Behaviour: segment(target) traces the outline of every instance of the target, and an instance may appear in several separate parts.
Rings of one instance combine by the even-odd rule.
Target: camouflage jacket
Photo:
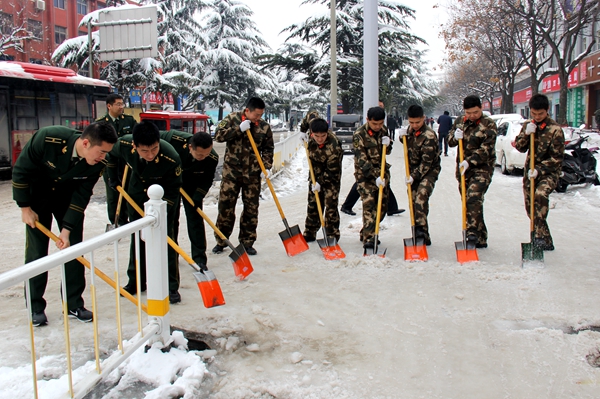
[[[427,176],[436,180],[441,170],[439,146],[438,138],[435,132],[424,123],[420,130],[416,132],[411,128],[408,129],[407,142],[407,147],[410,171],[410,174],[417,183]]]
[[[497,128],[495,122],[486,115],[482,115],[478,121],[472,122],[464,116],[457,118],[450,131],[448,137],[448,146],[453,147],[458,146],[458,141],[454,136],[454,132],[459,128],[463,130],[464,134],[463,142],[464,154],[464,159],[468,161],[469,167],[464,176],[468,176],[476,171],[484,171],[493,174],[496,161],[495,144],[496,144]],[[456,178],[460,181],[460,172],[458,166],[460,160],[458,151],[457,158]]]
[[[197,161],[190,153],[188,144],[193,134],[174,130],[160,132],[160,138],[171,144],[178,154],[181,160],[183,172],[182,175],[182,188],[192,199],[197,206],[201,205],[204,198],[212,185],[219,159],[217,152],[213,148],[208,156],[201,161]]]
[[[219,123],[215,133],[215,140],[218,142],[227,142],[226,149],[224,158],[222,176],[231,180],[257,178],[260,176],[261,170],[246,132],[243,132],[238,128],[244,118],[242,112],[232,112]],[[271,169],[273,162],[274,143],[273,136],[270,125],[265,121],[261,119],[257,125],[252,123],[251,132],[266,169]]]
[[[182,173],[181,162],[179,156],[173,147],[167,142],[161,139],[159,153],[153,161],[148,162],[141,158],[133,147],[132,135],[126,135],[118,140],[109,154],[110,158],[122,160],[127,163],[130,169],[127,179],[127,192],[139,206],[143,208],[143,204],[148,200],[147,189],[154,184],[159,184],[164,190],[164,194],[163,198],[167,203],[169,207],[179,203],[179,190],[182,185]],[[112,180],[117,178],[118,168],[110,165],[116,165],[116,162],[110,162],[107,171],[109,178]]]
[[[38,130],[25,145],[14,166],[12,172],[13,197],[19,207],[30,207],[34,201],[45,198],[54,191],[72,190],[70,203],[63,219],[63,227],[69,230],[80,223],[84,216],[84,211],[88,204],[94,188],[106,165],[105,160],[95,165],[90,165],[83,159],[73,158],[75,144],[81,133],[75,130],[61,126],[50,126]]]
[[[354,160],[355,168],[355,177],[357,183],[368,181],[374,182],[381,175],[382,151],[381,136],[389,136],[385,125],[379,132],[373,132],[368,126],[368,122],[357,130],[353,136],[353,143],[355,156]],[[389,179],[389,174],[390,164],[386,163],[385,179]],[[390,154],[392,149],[392,142],[387,148],[386,154]]]
[[[325,142],[319,146],[316,141],[311,138],[308,143],[308,150],[310,159],[315,176],[315,180],[321,185],[327,188],[337,188],[338,192],[341,182],[343,151],[339,139],[330,131]],[[309,181],[311,181],[310,174],[309,175]]]
[[[127,134],[131,134],[134,127],[137,123],[133,117],[133,116],[123,114],[117,118],[113,122],[113,120],[108,113],[103,116],[95,120],[98,121],[103,121],[110,122],[116,130],[118,136],[121,137]]]
[[[302,120],[300,127],[300,131],[304,133],[308,132],[310,128],[310,123],[312,120],[320,117],[319,113],[316,111],[311,111],[307,113],[307,114]]]
[[[564,154],[565,143],[564,134],[560,126],[548,116],[546,119],[537,125],[538,127],[534,135],[534,151],[535,155],[534,164],[535,168],[541,176],[552,176],[558,179],[561,171]],[[515,147],[519,152],[523,153],[527,152],[525,168],[529,170],[530,156],[529,152],[530,146],[530,136],[525,134],[525,130],[528,123],[533,121],[528,120],[524,124],[519,134],[515,140]]]

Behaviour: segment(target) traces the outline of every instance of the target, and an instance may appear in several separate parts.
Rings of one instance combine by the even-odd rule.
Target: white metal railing
[[[36,371],[36,355],[28,279],[62,265],[62,298],[68,381],[69,387],[64,397],[81,398],[91,391],[95,385],[130,356],[144,343],[161,341],[165,345],[170,338],[167,251],[166,203],[162,198],[164,191],[159,185],[153,185],[148,189],[149,201],[145,203],[145,217],[103,234],[4,273],[0,275],[0,291],[24,283],[26,288],[26,300],[29,325],[33,380],[33,397],[38,398]],[[73,385],[68,310],[66,300],[65,263],[75,259],[91,270],[90,288],[92,299],[92,310],[94,317],[94,349],[96,361],[96,371],[89,374]],[[126,293],[119,287],[118,268],[118,257],[115,257],[115,277],[114,282],[94,266],[94,250],[112,243],[117,254],[118,239],[134,234],[137,245],[136,264],[139,264],[139,247],[140,231],[146,244],[147,296],[147,306]],[[99,356],[98,316],[95,290],[97,276],[108,282],[115,288],[116,315],[119,351],[101,362]],[[129,347],[125,351],[122,345],[122,333],[120,315],[120,293],[137,303],[138,313],[138,333],[133,338]],[[146,309],[148,316],[148,324],[142,329],[142,308]],[[52,238],[53,234],[39,224],[39,228]],[[140,289],[139,266],[137,272],[138,294]],[[90,254],[90,262],[82,256],[86,254]]]
[[[301,136],[301,132],[291,132],[285,138],[283,132],[281,136],[284,139],[276,143],[275,143],[273,164],[272,171],[274,176],[282,170],[290,161],[298,150],[298,149],[302,147]]]

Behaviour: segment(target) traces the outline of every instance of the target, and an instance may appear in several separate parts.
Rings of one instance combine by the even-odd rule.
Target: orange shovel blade
[[[234,273],[236,277],[240,280],[244,280],[247,276],[253,272],[253,268],[248,256],[248,255],[245,251],[239,256],[238,256],[236,260],[230,258],[234,269]]]
[[[283,240],[283,244],[285,248],[287,255],[291,257],[301,253],[308,250],[309,248],[308,244],[307,244],[305,239],[302,234],[297,234]]]
[[[412,238],[405,238],[404,241],[404,259],[407,261],[428,261],[428,255],[426,247],[424,244],[419,244],[415,245]]]
[[[208,270],[203,273],[198,272],[194,273],[203,301],[204,306],[207,308],[224,305],[225,303],[222,291],[220,285],[213,272]]]
[[[334,260],[343,259],[347,256],[345,254],[339,245],[340,244],[336,244],[334,245],[333,245],[321,247],[321,249],[326,260]]]
[[[457,261],[462,264],[470,262],[474,262],[479,261],[478,254],[476,249],[466,249],[464,243],[461,241],[455,243],[456,250],[457,256]]]

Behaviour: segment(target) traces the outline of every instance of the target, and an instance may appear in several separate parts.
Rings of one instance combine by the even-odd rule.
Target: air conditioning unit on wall
[[[35,2],[35,8],[39,11],[43,11],[46,9],[46,5],[45,0],[34,0]]]

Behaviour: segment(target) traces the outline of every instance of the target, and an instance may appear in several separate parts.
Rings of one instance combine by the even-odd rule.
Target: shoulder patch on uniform
[[[223,128],[223,127],[227,126],[227,122],[225,119],[221,121],[218,126],[219,128]]]
[[[179,166],[178,166],[175,171],[176,176],[180,176],[182,172],[182,168]]]
[[[54,137],[49,137],[48,135],[45,139],[45,142],[48,143],[57,144],[61,144],[63,143],[63,139]]]

